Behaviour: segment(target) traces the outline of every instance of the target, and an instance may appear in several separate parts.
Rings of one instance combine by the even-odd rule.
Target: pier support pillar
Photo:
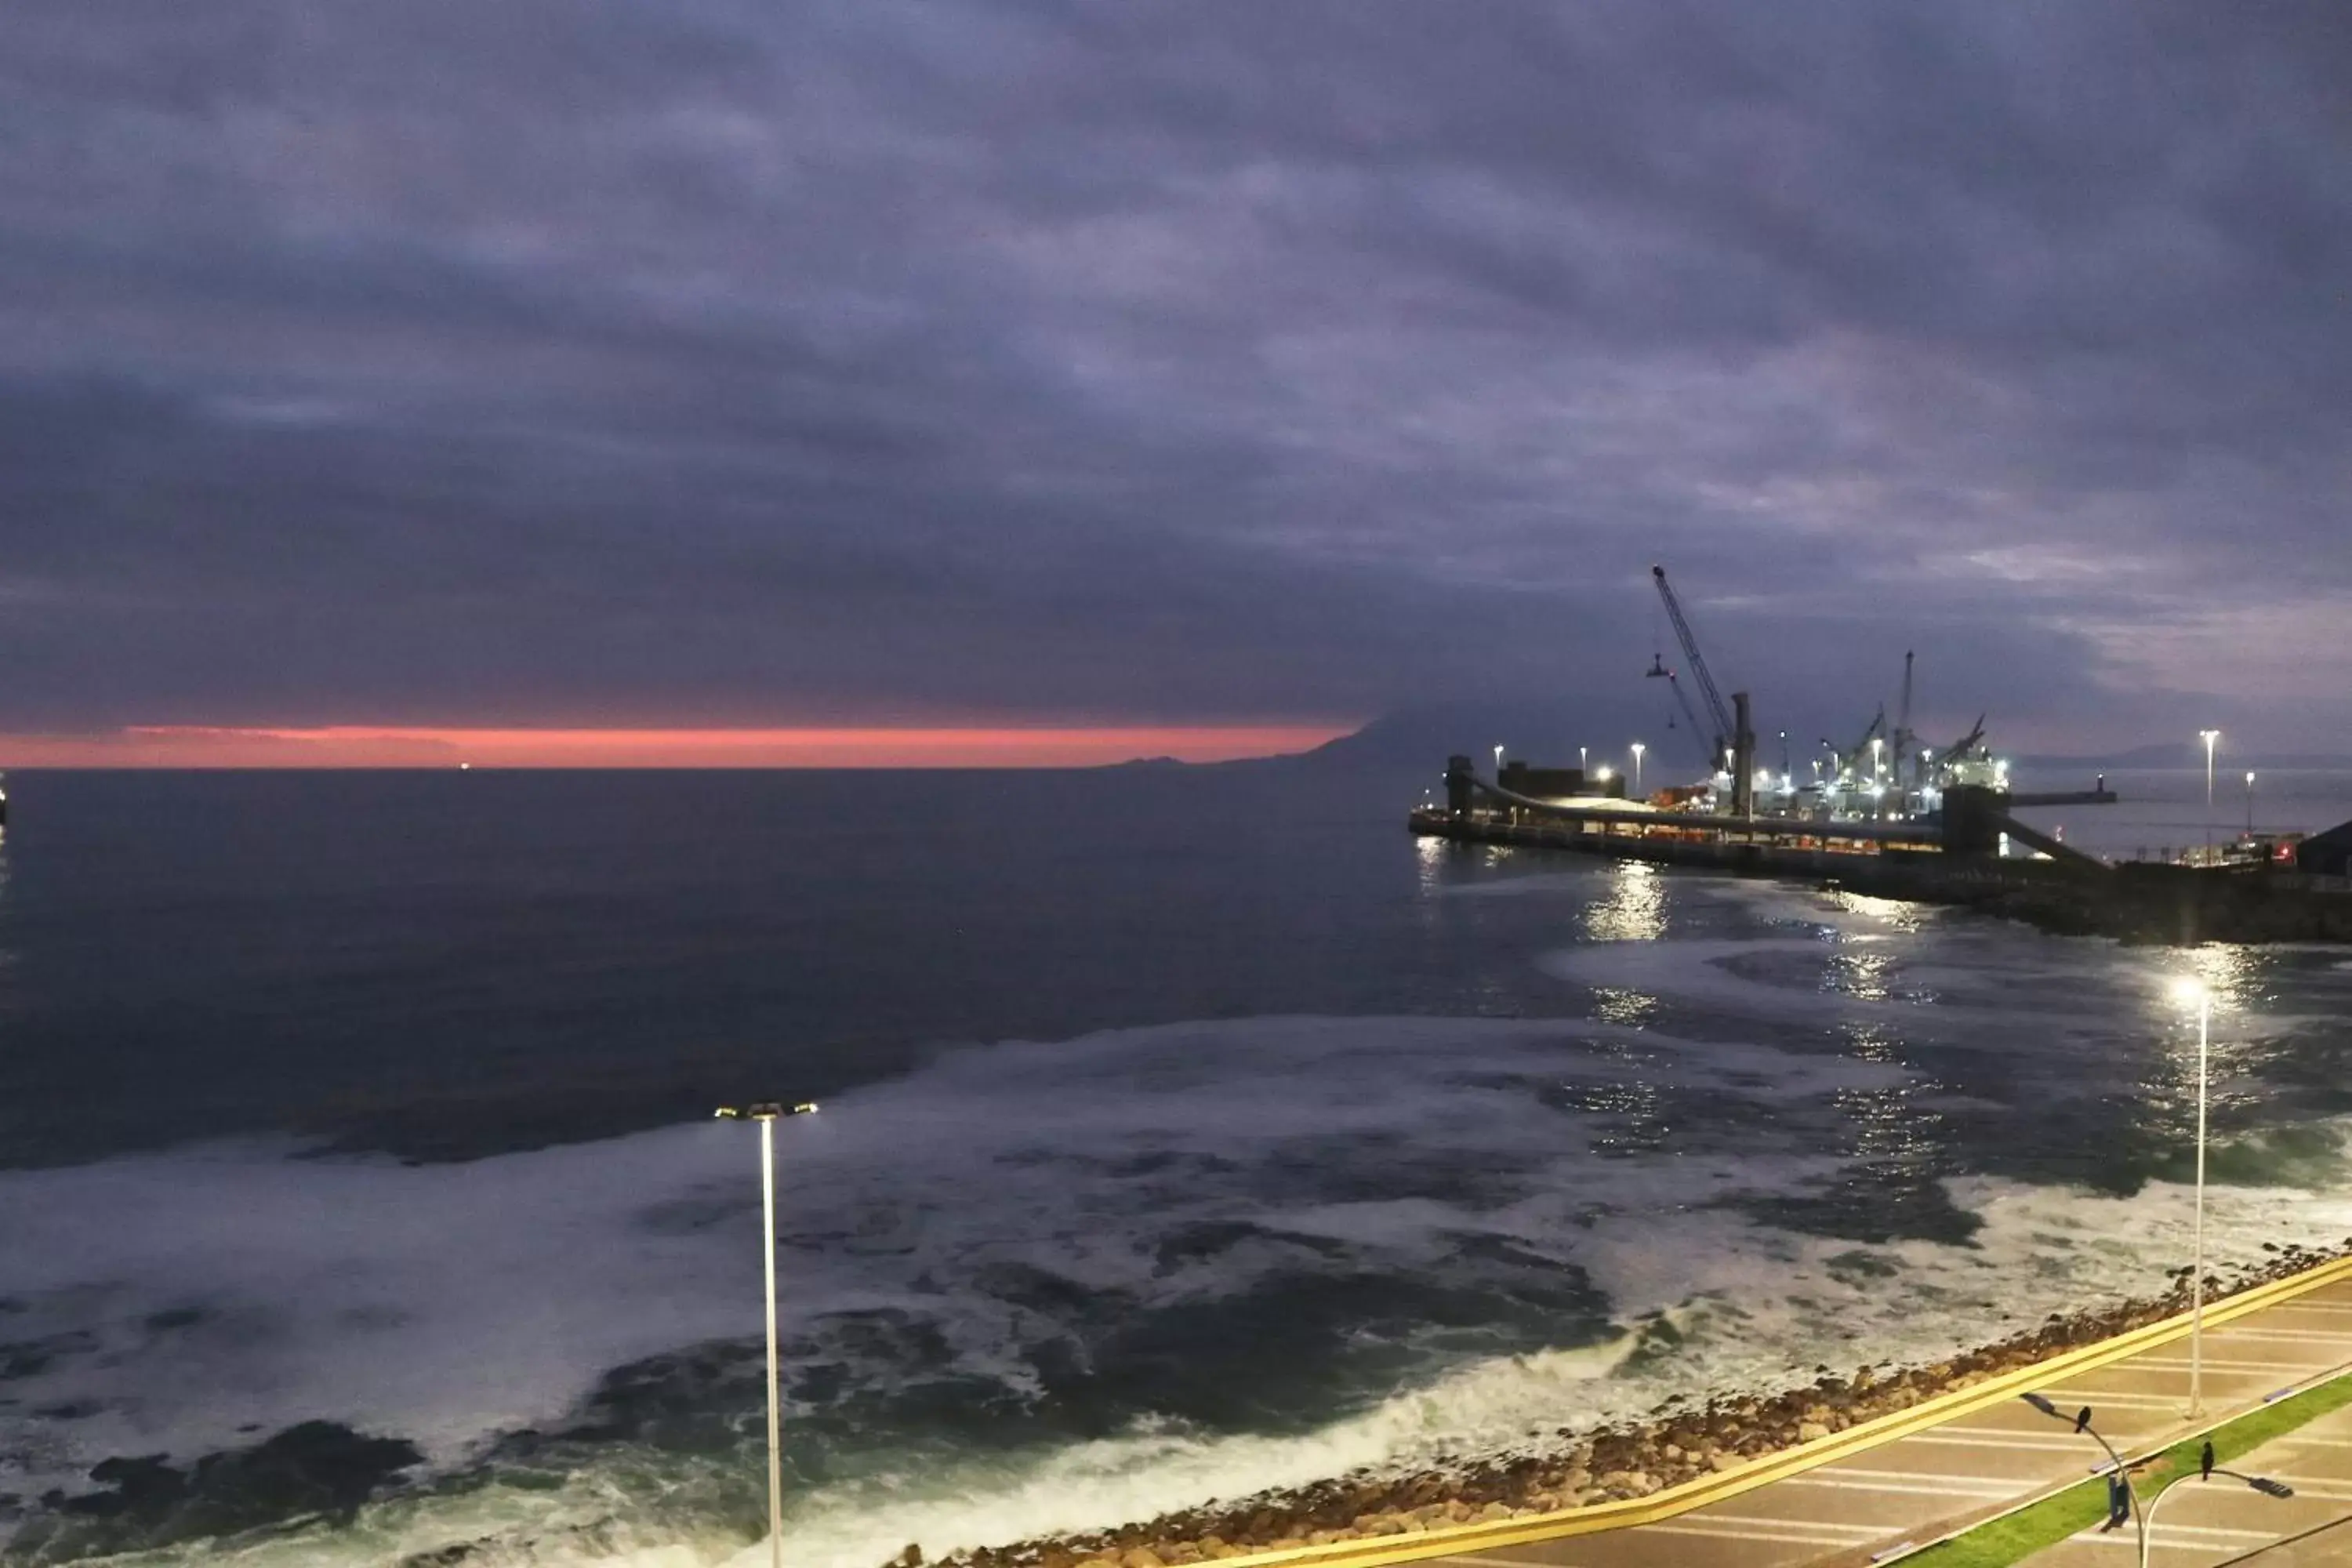
[[[1733,812],[1738,817],[1748,818],[1754,815],[1754,759],[1756,740],[1751,722],[1748,693],[1742,691],[1733,693],[1735,732],[1733,739]]]
[[[1445,779],[1448,811],[1458,820],[1466,817],[1471,807],[1473,768],[1472,761],[1467,755],[1456,754],[1449,757]]]

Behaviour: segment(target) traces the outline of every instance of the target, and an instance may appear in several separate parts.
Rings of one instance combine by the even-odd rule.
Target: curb
[[[1406,1536],[1372,1537],[1213,1560],[1234,1568],[1267,1568],[1295,1564],[1307,1568],[1370,1568],[1654,1524],[1874,1448],[2014,1398],[2025,1391],[2094,1371],[2189,1334],[2192,1313],[2183,1312],[2123,1334],[1929,1398],[1821,1438],[1651,1495],[1491,1523],[1454,1525]],[[2207,1327],[2222,1324],[2352,1277],[2352,1256],[2207,1304],[2202,1317]]]

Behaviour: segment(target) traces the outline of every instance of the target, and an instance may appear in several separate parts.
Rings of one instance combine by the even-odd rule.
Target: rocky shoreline
[[[1842,1376],[1822,1366],[1815,1382],[1763,1394],[1717,1396],[1695,1405],[1678,1395],[1640,1422],[1581,1432],[1564,1426],[1528,1454],[1475,1459],[1409,1475],[1353,1473],[1301,1489],[1228,1500],[1114,1529],[957,1552],[941,1560],[942,1568],[1162,1568],[1352,1540],[1415,1534],[1465,1524],[1533,1518],[1576,1507],[1639,1498],[1757,1459],[2175,1315],[2189,1304],[2189,1269],[2182,1268],[2164,1296],[2052,1317],[2040,1326],[1942,1361],[1907,1367],[1881,1363]],[[2352,1237],[2335,1249],[2264,1244],[2271,1258],[2231,1279],[2207,1277],[2208,1303],[2352,1254]],[[910,1544],[886,1568],[915,1568],[925,1561],[920,1544]]]

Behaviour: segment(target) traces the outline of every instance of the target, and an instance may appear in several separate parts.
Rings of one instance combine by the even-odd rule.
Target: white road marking
[[[1808,1473],[1806,1477],[1790,1479],[1809,1479],[1826,1476],[1857,1478],[1877,1480],[1912,1480],[1941,1485],[1965,1485],[1988,1488],[2003,1492],[2014,1489],[2012,1484],[1997,1478],[1953,1474],[1949,1472],[1888,1469],[1841,1465]]]
[[[2352,1334],[2313,1330],[2256,1329],[2231,1326],[2214,1331],[2207,1339],[2250,1340],[2268,1342],[2313,1344],[2352,1351]]]
[[[2277,1532],[2175,1525],[2169,1521],[2162,1521],[2151,1540],[2151,1549],[2197,1550],[2200,1552],[2229,1551],[2246,1542],[2263,1543],[2281,1539]],[[2125,1545],[2137,1552],[2136,1531],[2126,1527],[2110,1532],[2086,1531],[2069,1538],[2069,1543]]]
[[[1695,1515],[1685,1521],[1643,1526],[1645,1532],[1769,1543],[1854,1548],[1890,1532],[1890,1526],[1856,1527],[1819,1521],[1786,1521],[1735,1516]]]
[[[2093,1405],[2095,1410],[2102,1405],[2129,1409],[2158,1410],[2179,1412],[2185,1404],[2186,1390],[2177,1394],[2145,1394],[2077,1388],[2058,1398],[2063,1402],[2079,1399]]]
[[[1849,1480],[1825,1477],[1791,1477],[1783,1483],[1886,1493],[1965,1499],[1988,1501],[2002,1500],[2017,1489],[2005,1485],[1986,1485],[1964,1482],[1958,1484],[1931,1484]]]
[[[2071,1458],[2076,1451],[2074,1444],[2062,1445],[2019,1441],[1997,1436],[1976,1436],[1942,1433],[1922,1433],[1903,1441],[1934,1446],[2000,1449],[2055,1458]],[[2086,1439],[2082,1439],[2083,1453],[2096,1455],[2099,1451]]]

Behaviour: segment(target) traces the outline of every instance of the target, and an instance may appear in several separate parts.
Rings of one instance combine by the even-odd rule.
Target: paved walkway
[[[2060,1485],[2084,1478],[2105,1461],[2095,1442],[2018,1401],[2010,1401],[1659,1523],[1435,1559],[1478,1568],[1849,1568],[1882,1562]],[[2279,1391],[2352,1363],[2352,1281],[2344,1279],[2204,1332],[2204,1421],[2184,1420],[2190,1359],[2185,1338],[2042,1389],[2062,1410],[2092,1405],[2095,1427],[2130,1455],[2254,1406]],[[2192,1568],[2262,1544],[2241,1518],[2252,1510],[2298,1507],[2232,1487],[2234,1498],[2173,1496],[2158,1519],[2158,1540],[2174,1538],[2177,1525],[2207,1529],[2200,1540],[2223,1550],[2201,1558],[2169,1549],[2159,1559],[2169,1568]],[[2281,1439],[2290,1485],[2311,1477],[2310,1503],[2352,1513],[2352,1423],[2295,1448]],[[2077,1539],[2046,1559],[2053,1568],[2136,1568],[2126,1532]],[[2333,1544],[2341,1556],[2257,1559],[2263,1568],[2296,1562],[2352,1563],[2352,1539]]]

